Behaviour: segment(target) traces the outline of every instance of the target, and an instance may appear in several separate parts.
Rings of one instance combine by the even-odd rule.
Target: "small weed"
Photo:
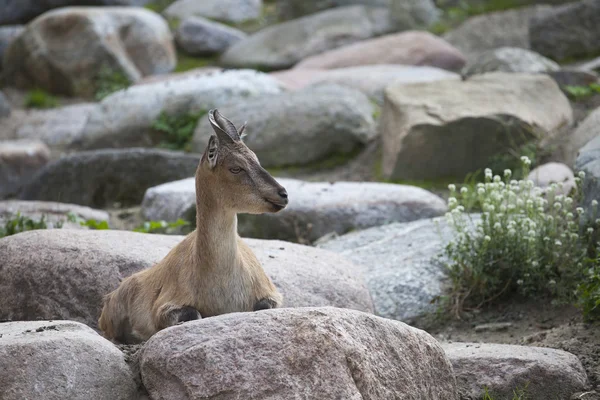
[[[186,229],[191,227],[191,223],[182,219],[178,219],[178,220],[174,222],[158,221],[147,221],[142,225],[134,229],[134,232],[146,233],[155,234],[178,234],[184,232]]]
[[[440,255],[452,287],[449,296],[442,300],[443,306],[459,317],[464,310],[476,309],[493,302],[510,293],[515,293],[532,298],[551,298],[559,302],[570,302],[575,300],[576,290],[584,280],[588,279],[587,272],[595,263],[590,261],[590,248],[596,249],[593,235],[600,224],[595,218],[598,201],[593,202],[591,216],[595,226],[581,229],[587,211],[577,205],[581,195],[581,181],[586,175],[581,171],[576,179],[577,189],[573,197],[560,194],[561,184],[553,184],[547,192],[535,187],[532,181],[511,179],[512,171],[504,170],[504,180],[499,175],[493,176],[491,169],[485,169],[485,183],[478,183],[475,188],[462,187],[459,191],[454,185],[450,185],[449,211],[445,219],[455,232],[455,237]],[[475,203],[470,205],[482,210],[481,219],[475,223],[467,212],[467,201]],[[525,155],[522,159],[524,177],[531,162]],[[593,297],[597,287],[582,287],[584,292]],[[586,304],[592,309],[591,302],[587,299]]]
[[[174,150],[189,150],[189,144],[192,138],[199,119],[206,114],[205,110],[197,112],[171,116],[163,112],[159,116],[152,125],[153,129],[164,134],[158,146],[164,148]]]
[[[578,305],[582,310],[585,320],[588,322],[600,320],[600,256],[597,254],[595,262],[588,260],[589,265],[591,266],[587,273],[588,274],[587,279],[582,282],[577,289],[578,301]]]
[[[32,108],[45,109],[58,107],[60,104],[57,98],[53,96],[45,91],[41,89],[34,89],[27,92],[24,103],[24,107],[28,108]]]
[[[529,384],[529,382],[528,381],[524,388],[520,388],[518,387],[514,390],[513,391],[513,395],[512,400],[526,400],[530,397],[527,394],[527,388]],[[495,398],[489,393],[489,391],[487,387],[486,386],[484,389],[484,393],[483,400],[500,400]]]
[[[218,56],[206,57],[195,57],[187,54],[180,50],[177,50],[177,64],[175,68],[174,72],[178,73],[200,68],[214,66],[218,65]]]
[[[570,98],[574,100],[581,100],[596,94],[600,94],[600,84],[594,83],[587,86],[569,86],[569,85],[562,87],[567,93]]]
[[[86,220],[81,218],[71,212],[67,214],[67,219],[69,222],[78,223],[82,226],[84,226],[94,230],[106,230],[110,229],[108,221],[98,221],[94,219],[90,219]]]
[[[100,101],[111,94],[118,91],[129,87],[131,83],[128,77],[123,72],[112,69],[104,65],[99,71],[95,81],[96,88],[95,95],[96,100]]]
[[[155,0],[147,4],[143,7],[149,10],[153,11],[157,13],[161,13],[172,4],[176,0]]]
[[[32,219],[21,215],[19,211],[14,215],[9,217],[5,222],[4,227],[0,227],[0,238],[31,230],[48,229],[49,227],[47,223],[44,215],[42,215],[40,220],[38,221]],[[51,227],[58,228],[62,228],[62,222],[58,222],[50,225]]]

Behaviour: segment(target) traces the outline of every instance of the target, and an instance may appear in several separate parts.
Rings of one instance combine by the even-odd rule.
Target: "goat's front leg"
[[[171,304],[163,304],[157,311],[156,320],[156,324],[159,330],[167,327],[202,318],[198,310],[190,306],[179,306]]]
[[[255,303],[254,307],[254,311],[258,311],[260,310],[276,308],[278,307],[278,303],[274,300],[270,298],[262,298]]]

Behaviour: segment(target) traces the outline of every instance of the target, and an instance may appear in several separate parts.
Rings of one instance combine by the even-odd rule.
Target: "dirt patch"
[[[544,347],[565,350],[577,356],[585,368],[590,384],[590,390],[600,391],[600,322],[592,324],[584,324],[580,310],[572,306],[556,306],[547,301],[525,301],[521,299],[514,300],[468,315],[462,320],[429,316],[417,322],[415,326],[425,330],[441,341],[497,343]]]

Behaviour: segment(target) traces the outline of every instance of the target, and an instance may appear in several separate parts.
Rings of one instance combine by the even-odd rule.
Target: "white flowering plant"
[[[573,301],[577,295],[578,287],[588,277],[590,266],[590,249],[597,249],[594,239],[595,227],[599,225],[595,219],[597,201],[593,201],[591,213],[587,214],[578,204],[581,194],[583,172],[576,178],[577,188],[568,195],[562,194],[562,184],[554,184],[546,189],[535,187],[531,180],[513,180],[511,170],[503,170],[503,176],[493,174],[490,169],[485,169],[485,182],[479,183],[473,188],[464,187],[459,190],[453,185],[449,186],[450,194],[446,219],[455,234],[441,255],[451,286],[447,305],[459,316],[463,311],[478,308],[508,295],[516,293],[529,297],[549,297],[561,301]],[[478,217],[468,213],[464,204],[472,202],[474,195],[481,211]],[[521,157],[526,177],[531,163],[528,157]],[[584,219],[591,215],[593,224],[584,224]]]

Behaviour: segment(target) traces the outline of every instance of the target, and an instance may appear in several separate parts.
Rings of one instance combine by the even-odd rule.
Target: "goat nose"
[[[283,188],[277,193],[282,197],[282,198],[287,199],[288,197],[287,191]]]

